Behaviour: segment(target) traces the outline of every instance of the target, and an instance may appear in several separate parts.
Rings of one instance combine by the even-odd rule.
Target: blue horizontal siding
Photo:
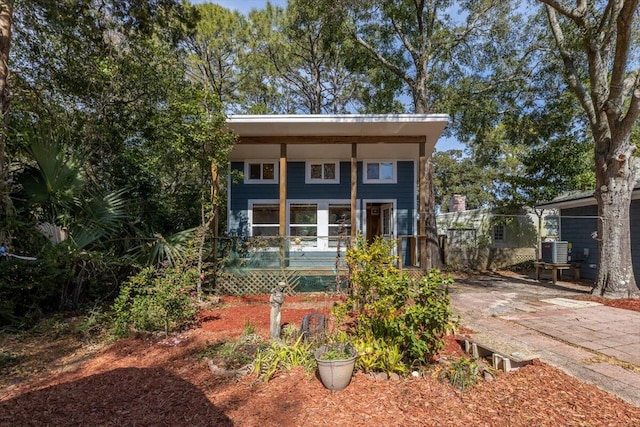
[[[592,268],[591,265],[597,266],[599,261],[597,240],[592,237],[592,233],[597,232],[597,219],[592,217],[598,216],[597,205],[561,210],[561,239],[572,243],[572,252],[578,256],[582,256],[585,247],[589,249],[589,256],[581,265],[581,276],[588,279],[595,279],[596,275],[596,268]],[[632,263],[636,282],[640,284],[640,201],[633,199],[630,209],[630,230]],[[572,218],[570,217],[588,216],[593,218]]]
[[[598,264],[598,242],[592,237],[592,233],[597,231],[597,218],[597,206],[588,206],[561,210],[561,240],[572,243],[572,253],[573,259],[583,257],[585,247],[589,251],[589,255],[581,264],[581,277],[588,279],[595,279],[596,269],[590,266]],[[590,217],[588,218],[579,218],[581,217]]]
[[[632,200],[630,211],[630,234],[631,248],[632,262],[636,284],[640,284],[640,200]]]
[[[396,199],[397,235],[409,235],[414,233],[414,214],[415,184],[414,161],[397,161],[397,184],[363,184],[362,179],[362,162],[358,162],[358,199]],[[349,200],[351,196],[351,183],[350,162],[342,161],[340,165],[340,184],[305,184],[305,162],[287,162],[287,198],[308,200],[335,199]],[[229,216],[229,234],[236,235],[245,235],[249,234],[248,225],[248,200],[253,199],[279,199],[279,184],[246,184],[241,179],[240,182],[231,182],[230,187]],[[244,162],[231,162],[231,171],[236,174],[244,172]]]

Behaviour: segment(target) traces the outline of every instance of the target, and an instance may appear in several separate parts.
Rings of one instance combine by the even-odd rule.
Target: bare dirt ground
[[[204,346],[222,339],[240,336],[248,320],[261,336],[268,336],[269,312],[268,296],[247,298],[225,298],[219,307],[202,312],[197,327],[167,338],[148,336],[126,339],[107,345],[84,343],[71,333],[57,337],[32,335],[0,335],[0,350],[17,358],[0,372],[0,426],[239,426],[375,426],[630,426],[640,424],[640,410],[593,386],[584,384],[542,363],[536,363],[507,374],[498,374],[493,381],[480,383],[463,393],[429,374],[398,380],[377,380],[358,372],[348,387],[340,392],[327,391],[317,378],[298,369],[280,374],[266,384],[249,375],[238,379],[214,376],[200,356]],[[299,325],[303,316],[312,311],[329,312],[333,299],[327,295],[288,297],[283,307],[283,322]],[[607,304],[640,311],[640,301],[600,301]],[[448,347],[439,357],[452,357],[461,352],[453,340],[448,340]]]

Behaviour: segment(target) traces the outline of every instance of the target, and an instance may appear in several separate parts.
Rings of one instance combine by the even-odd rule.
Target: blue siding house
[[[227,231],[229,235],[251,238],[261,237],[266,241],[286,240],[287,265],[299,267],[332,267],[335,263],[339,238],[353,238],[360,233],[369,241],[378,236],[397,240],[404,265],[417,264],[420,257],[420,238],[426,235],[424,217],[420,218],[418,206],[425,200],[426,174],[422,173],[437,141],[449,120],[447,115],[438,114],[400,115],[238,115],[229,117],[227,123],[238,139],[229,156],[231,172],[228,187]]]
[[[572,260],[581,262],[581,277],[589,279],[595,279],[599,261],[598,256],[598,243],[597,238],[598,222],[598,207],[592,192],[582,192],[578,193],[569,193],[560,196],[550,202],[536,206],[544,209],[551,208],[558,209],[560,214],[559,230],[560,240],[570,242]],[[640,284],[640,188],[637,184],[632,194],[632,200],[630,210],[630,220],[632,261],[636,282]]]

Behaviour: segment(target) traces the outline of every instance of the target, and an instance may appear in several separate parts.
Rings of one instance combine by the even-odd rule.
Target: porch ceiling
[[[392,143],[417,143],[426,141],[428,153],[432,151],[438,139],[450,120],[447,114],[405,114],[371,115],[349,114],[347,115],[230,115],[227,120],[228,125],[239,137],[238,144],[311,144]]]

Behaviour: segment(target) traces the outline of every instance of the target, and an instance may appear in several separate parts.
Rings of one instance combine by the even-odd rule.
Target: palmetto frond
[[[158,233],[154,234],[147,239],[147,243],[132,249],[135,254],[134,256],[147,265],[166,265],[173,266],[179,264],[184,260],[189,241],[192,239],[197,228],[191,228],[166,237]]]
[[[125,210],[126,198],[124,197],[126,190],[118,190],[104,195],[96,194],[84,199],[80,207],[80,211],[74,218],[74,222],[71,228],[71,237],[75,243],[80,248],[84,248],[94,243],[100,239],[110,234],[115,233],[126,216]]]
[[[57,217],[80,203],[81,195],[84,185],[84,178],[80,164],[71,157],[65,156],[65,148],[62,144],[54,143],[47,143],[40,141],[34,141],[27,150],[36,164],[26,168],[20,180],[25,195],[33,203],[40,206],[43,214],[47,220],[56,222]]]

